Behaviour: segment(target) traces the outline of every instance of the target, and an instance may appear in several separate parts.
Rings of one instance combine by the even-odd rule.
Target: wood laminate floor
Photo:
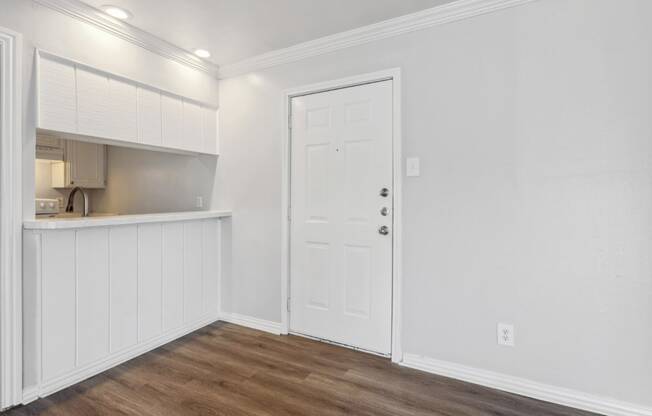
[[[230,324],[216,323],[76,385],[25,406],[9,410],[2,416],[37,415],[85,416],[100,415],[226,415],[233,416],[266,415],[356,415],[385,416],[440,415],[444,416],[517,415],[586,416],[591,414],[393,365],[387,359],[294,336],[276,336]]]

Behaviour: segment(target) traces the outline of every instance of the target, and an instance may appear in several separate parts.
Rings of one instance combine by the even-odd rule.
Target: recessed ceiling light
[[[211,55],[212,54],[208,51],[204,49],[196,49],[194,52],[195,55],[201,58],[209,58]]]
[[[109,15],[115,18],[122,20],[126,20],[132,17],[132,14],[128,11],[119,7],[110,5],[105,5],[107,6],[102,6],[102,10]]]

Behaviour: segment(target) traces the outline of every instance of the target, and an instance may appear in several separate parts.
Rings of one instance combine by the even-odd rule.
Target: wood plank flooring
[[[337,415],[400,416],[426,415],[445,416],[516,415],[587,416],[591,414],[393,365],[387,359],[294,336],[276,336],[230,324],[216,323],[81,383],[25,406],[9,410],[2,416],[35,415],[87,416],[96,415],[207,415],[241,416],[312,415],[333,416]]]

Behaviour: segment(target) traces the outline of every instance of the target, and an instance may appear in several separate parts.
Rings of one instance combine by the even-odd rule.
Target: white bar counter
[[[129,215],[103,215],[83,217],[48,217],[29,220],[23,222],[24,229],[29,230],[44,230],[67,229],[121,225],[170,222],[230,217],[232,211],[216,210],[209,211],[193,211],[164,213]]]

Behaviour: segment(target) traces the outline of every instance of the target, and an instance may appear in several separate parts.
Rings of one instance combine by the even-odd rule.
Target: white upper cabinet
[[[216,110],[192,100],[152,87],[44,52],[38,51],[38,128],[66,133],[74,136],[76,140],[98,141],[126,146],[151,148],[182,153],[204,153],[216,155],[218,151],[217,124]]]
[[[182,145],[184,149],[197,152],[203,152],[204,148],[203,143],[202,129],[203,125],[203,114],[202,107],[196,104],[190,102],[184,101],[183,106],[183,136]]]
[[[38,99],[39,107],[39,116],[38,121],[39,127],[44,129],[68,132],[76,132],[76,123],[77,111],[76,104],[75,67],[67,65],[55,60],[41,59],[38,69],[39,73],[39,95]]]
[[[108,85],[108,97],[107,101],[108,111],[108,124],[110,137],[121,140],[134,141],[138,140],[138,104],[137,87],[132,84],[116,79],[109,78]]]
[[[164,147],[187,150],[183,145],[182,137],[183,133],[183,102],[179,99],[175,97],[166,95],[161,95],[162,131],[162,143]]]
[[[142,144],[158,146],[162,146],[162,125],[161,102],[161,94],[144,88],[138,88],[138,142]]]
[[[108,78],[101,74],[80,68],[77,68],[77,104],[78,126],[77,133],[84,135],[98,137],[107,137],[110,127],[107,100],[108,102]]]

